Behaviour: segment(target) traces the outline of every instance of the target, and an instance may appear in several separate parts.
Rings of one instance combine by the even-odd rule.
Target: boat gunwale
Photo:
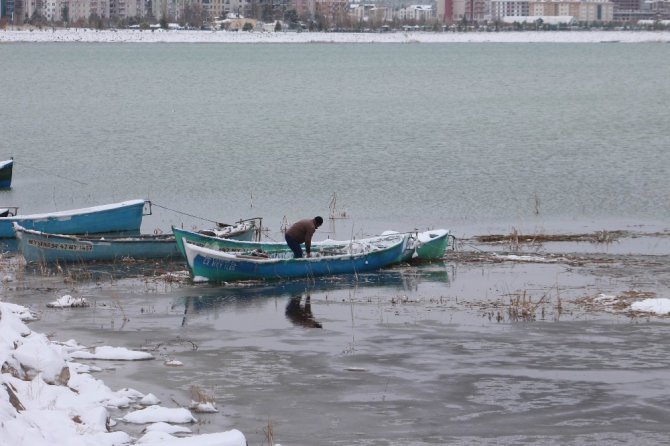
[[[146,204],[149,200],[139,199],[109,204],[69,210],[63,211],[49,212],[37,214],[21,214],[13,216],[4,217],[0,217],[0,221],[11,221],[13,222],[25,220],[33,220],[37,221],[42,220],[47,220],[51,218],[55,218],[66,217],[89,214],[99,213],[137,206]]]
[[[398,245],[405,245],[407,241],[407,235],[397,242],[386,247],[370,251],[352,254],[345,254],[314,257],[290,258],[274,258],[246,256],[242,257],[223,251],[218,250],[195,244],[188,240],[184,240],[184,244],[187,255],[188,264],[192,264],[191,255],[194,260],[197,255],[224,261],[240,261],[268,265],[276,263],[297,262],[308,262],[313,263],[325,261],[347,260],[363,258],[371,254],[375,254],[382,253],[397,248]],[[188,255],[190,250],[191,257]]]

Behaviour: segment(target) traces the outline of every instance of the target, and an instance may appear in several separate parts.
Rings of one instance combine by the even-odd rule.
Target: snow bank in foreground
[[[23,321],[34,317],[27,309],[17,305],[0,302],[0,419],[0,444],[16,446],[52,446],[57,445],[80,446],[109,446],[133,444],[171,446],[246,446],[245,436],[237,430],[179,438],[172,433],[189,434],[188,428],[170,428],[169,423],[192,423],[196,420],[188,409],[159,407],[156,396],[143,394],[133,389],[124,389],[114,392],[87,372],[94,368],[71,361],[87,349],[73,341],[60,344],[49,340],[45,335],[31,331]],[[121,419],[134,423],[160,423],[138,440],[123,431],[109,431],[113,424],[108,409],[122,409],[131,407],[135,408]],[[99,347],[95,350],[103,357],[125,360],[144,359],[145,353],[110,347]],[[137,409],[143,403],[152,404],[145,408]],[[87,353],[86,357],[98,357]]]
[[[467,43],[499,42],[516,43],[552,43],[583,43],[616,42],[634,43],[645,42],[670,42],[670,31],[579,31],[553,32],[549,31],[503,32],[468,32],[464,33],[444,32],[343,33],[301,32],[248,32],[163,30],[121,30],[55,29],[45,28],[41,30],[0,30],[0,42],[98,42],[195,43]]]

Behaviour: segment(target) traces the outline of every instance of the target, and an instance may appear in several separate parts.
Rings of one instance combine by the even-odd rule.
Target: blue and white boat
[[[403,233],[388,231],[381,235],[347,241],[343,240],[339,241],[330,239],[312,242],[311,247],[312,252],[318,252],[323,249],[330,250],[354,245],[363,246],[367,244],[373,244],[386,243],[402,239],[405,235],[409,236],[405,251],[400,261],[407,262],[438,260],[443,259],[450,237],[450,231],[445,229],[437,229],[421,232],[409,232]],[[185,256],[184,241],[200,246],[227,252],[241,252],[257,250],[267,253],[292,253],[286,242],[262,242],[233,237],[217,237],[174,227],[172,229],[181,253]]]
[[[26,229],[15,223],[14,228],[16,235],[18,249],[28,263],[109,261],[155,259],[167,259],[180,256],[173,234],[122,236],[89,236],[54,234]]]
[[[408,237],[404,236],[390,244],[379,244],[360,251],[348,249],[336,249],[329,253],[324,249],[309,258],[292,258],[286,253],[275,253],[275,257],[270,254],[253,251],[246,253],[230,253],[195,245],[185,240],[184,245],[188,267],[194,281],[202,281],[221,282],[241,280],[266,280],[311,277],[341,274],[352,274],[373,271],[399,262],[405,249]]]
[[[31,214],[0,217],[0,238],[15,238],[13,226],[14,222],[26,229],[30,229],[48,233],[65,234],[89,234],[119,232],[123,231],[139,233],[143,215],[150,215],[144,213],[145,204],[148,204],[150,214],[150,202],[138,199],[123,202],[86,208],[64,211],[39,214]]]

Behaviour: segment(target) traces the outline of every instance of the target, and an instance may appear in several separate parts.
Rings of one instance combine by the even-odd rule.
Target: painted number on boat
[[[201,261],[203,265],[219,270],[226,270],[231,271],[236,270],[236,265],[234,262],[224,261],[223,260],[206,257]]]
[[[92,251],[92,245],[83,245],[67,243],[59,242],[52,242],[37,240],[28,240],[28,244],[36,247],[42,249],[47,249],[69,251]]]

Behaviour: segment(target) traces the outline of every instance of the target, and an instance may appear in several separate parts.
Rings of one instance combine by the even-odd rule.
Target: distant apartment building
[[[491,0],[491,16],[492,20],[500,20],[504,17],[513,16],[529,16],[529,4],[528,0]]]
[[[332,20],[346,16],[349,11],[349,4],[348,0],[295,0],[293,4],[298,16],[302,19],[313,19],[319,16],[325,17],[327,19]]]
[[[210,13],[212,18],[225,18],[230,11],[230,0],[210,0],[209,4],[210,6]]]
[[[232,14],[236,17],[241,17],[248,16],[251,12],[251,0],[224,0],[223,10],[224,14]],[[221,15],[218,16],[221,17]]]
[[[89,11],[90,13],[88,17],[81,17],[87,19],[92,16],[95,17],[106,18],[110,18],[110,5],[109,0],[89,0]],[[86,2],[86,0],[81,0],[82,2]]]
[[[370,3],[365,4],[361,3],[351,3],[349,6],[349,14],[355,22],[367,22],[379,24],[392,21],[393,17],[393,12],[390,8],[384,7],[378,7],[376,4]]]
[[[615,5],[617,9],[633,11],[631,10],[640,10],[643,4],[644,0],[613,0]]]
[[[480,22],[490,20],[500,20],[504,17],[572,16],[575,22],[609,22],[615,19],[616,1],[629,1],[638,2],[642,0],[437,0],[437,18],[444,23],[455,23],[463,20]]]
[[[184,8],[178,8],[178,0],[152,0],[152,15],[158,20],[164,19],[169,20],[177,20],[178,10]]]
[[[51,22],[70,21],[75,21],[78,17],[79,12],[77,7],[74,3],[74,1],[62,0],[44,0],[43,7],[43,15],[46,20]],[[84,19],[88,19],[88,14]]]
[[[464,18],[468,21],[482,21],[490,19],[490,0],[465,0],[465,7]]]
[[[164,19],[173,22],[180,22],[183,20],[195,15],[209,19],[213,19],[225,15],[226,4],[230,11],[242,15],[246,12],[244,3],[249,4],[250,0],[231,0],[220,2],[214,2],[211,0],[152,0],[151,5],[151,13],[156,20]]]
[[[614,4],[608,0],[527,0],[523,1],[515,0],[491,0],[491,20],[500,20],[504,18],[522,17],[526,20],[548,17],[562,17],[561,21],[590,22],[611,22],[613,18]]]
[[[574,0],[538,0],[534,1],[529,1],[529,15],[534,16],[572,16],[576,22],[609,22],[613,20],[613,16],[614,4],[608,0],[582,0],[578,1]]]
[[[643,19],[659,19],[665,17],[670,17],[670,2],[665,1],[645,0],[612,0],[614,4],[614,19],[618,21],[635,21]]]
[[[22,0],[20,1],[15,1],[14,4],[16,7],[15,14],[15,18],[21,20],[21,21],[30,19],[36,15],[43,15],[43,0]]]
[[[451,23],[453,20],[453,0],[436,0],[436,12],[438,20],[443,23]]]
[[[249,0],[208,0],[208,2],[203,4],[209,18],[221,20],[243,17],[251,12],[251,4]]]
[[[34,17],[39,16],[50,22],[59,22],[64,21],[69,23],[86,22],[92,19],[108,19],[112,17],[124,18],[137,17],[143,17],[145,13],[144,0],[16,0],[12,0],[10,15],[5,16],[11,20],[13,15],[15,23],[21,23]]]
[[[660,18],[670,19],[670,0],[646,0],[645,4],[648,8],[652,14],[656,14],[657,17]]]
[[[397,15],[398,19],[407,21],[426,22],[431,20],[436,17],[432,5],[417,5],[415,4],[398,10]]]
[[[141,17],[145,17],[146,9],[144,4],[144,0],[109,0],[110,16],[122,18]]]
[[[0,18],[5,18],[9,20],[12,20],[14,12],[14,0],[0,0]]]
[[[463,20],[466,16],[466,0],[436,0],[436,18],[443,23],[451,23]]]

